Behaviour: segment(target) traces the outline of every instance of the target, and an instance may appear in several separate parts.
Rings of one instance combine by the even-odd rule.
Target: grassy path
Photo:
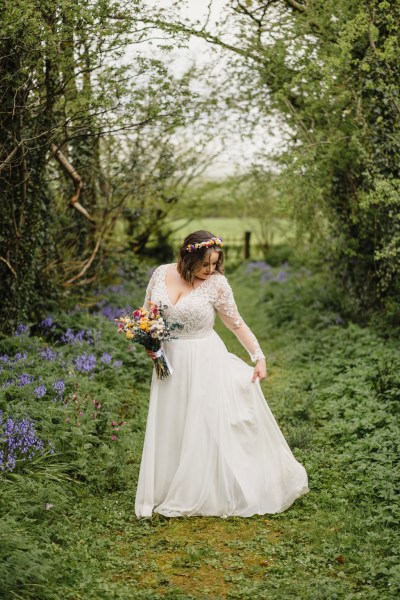
[[[392,556],[393,536],[390,520],[378,516],[370,499],[376,492],[367,476],[368,464],[356,458],[363,455],[368,425],[360,421],[371,409],[370,434],[377,409],[367,404],[360,415],[360,399],[354,390],[369,398],[364,373],[367,346],[376,338],[371,334],[357,329],[325,326],[313,335],[306,317],[285,325],[288,315],[297,316],[294,300],[301,304],[299,293],[285,296],[278,284],[267,303],[267,311],[259,311],[260,287],[255,277],[243,282],[243,277],[232,280],[236,298],[243,314],[268,354],[271,375],[263,387],[268,402],[296,455],[309,471],[311,492],[282,514],[230,519],[208,518],[169,519],[159,516],[138,522],[133,511],[135,488],[148,400],[147,385],[137,391],[135,415],[137,435],[128,468],[133,469],[129,489],[101,497],[84,493],[67,521],[61,525],[63,540],[69,535],[69,544],[63,548],[62,559],[70,570],[74,560],[84,561],[87,578],[63,585],[62,597],[77,599],[204,599],[322,599],[397,598],[396,576],[397,560]],[[230,350],[247,360],[247,354],[230,332],[218,325],[218,330]],[[309,304],[313,308],[314,294],[311,290]],[[392,456],[386,453],[385,460],[390,462]],[[368,436],[366,449],[372,442]]]

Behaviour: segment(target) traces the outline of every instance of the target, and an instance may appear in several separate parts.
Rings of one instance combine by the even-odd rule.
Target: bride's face
[[[203,262],[199,264],[197,268],[194,272],[195,277],[202,279],[206,279],[215,271],[217,264],[219,256],[219,252],[212,252],[204,257]]]

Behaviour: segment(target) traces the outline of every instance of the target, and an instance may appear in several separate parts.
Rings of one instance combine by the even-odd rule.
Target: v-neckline
[[[167,288],[166,281],[166,277],[167,271],[170,265],[172,264],[176,265],[176,263],[173,263],[165,265],[163,277],[163,285],[165,293],[165,295],[171,307],[175,307],[185,298],[191,295],[202,287],[209,279],[212,275],[211,275],[205,280],[197,287],[192,290],[187,294],[183,296],[180,296],[175,303],[176,304],[173,304],[170,298]]]

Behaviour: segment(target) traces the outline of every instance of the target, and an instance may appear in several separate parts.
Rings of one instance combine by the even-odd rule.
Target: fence
[[[253,259],[264,259],[264,253],[261,244],[255,240],[255,236],[252,236],[252,232],[248,231],[240,236],[223,236],[223,246],[225,257],[231,261],[235,261]],[[178,249],[182,241],[182,237],[175,234],[174,236],[171,236],[170,241],[174,249]]]

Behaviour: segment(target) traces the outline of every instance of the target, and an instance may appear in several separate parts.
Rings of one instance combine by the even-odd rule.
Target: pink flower
[[[113,441],[117,440],[117,436],[113,434],[111,437],[112,441]]]
[[[114,422],[113,420],[112,425],[114,428],[117,424],[117,422],[115,421]]]

